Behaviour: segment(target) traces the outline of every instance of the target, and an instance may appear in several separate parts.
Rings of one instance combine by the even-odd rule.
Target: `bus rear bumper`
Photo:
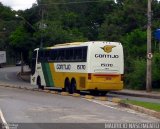
[[[94,83],[96,82],[93,83],[91,82],[87,84],[86,89],[89,90],[99,90],[103,91],[116,90],[122,90],[123,88],[123,82],[117,83]]]

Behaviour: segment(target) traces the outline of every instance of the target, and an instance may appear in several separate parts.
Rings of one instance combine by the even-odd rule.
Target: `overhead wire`
[[[116,1],[114,0],[100,0],[102,1],[98,0],[94,1],[96,0],[92,1],[94,0],[90,1],[83,1],[69,2],[60,2],[56,3],[56,2],[51,3],[47,3],[39,4],[37,5],[52,5],[50,4],[55,5],[59,5],[72,4],[77,4],[90,3],[97,3],[101,2],[105,1],[103,2],[110,1]]]

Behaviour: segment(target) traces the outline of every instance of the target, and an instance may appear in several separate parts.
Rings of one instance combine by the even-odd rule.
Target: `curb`
[[[155,111],[148,109],[146,109],[146,108],[135,105],[123,103],[124,102],[119,102],[119,104],[120,106],[128,108],[142,113],[155,117],[159,119],[160,119],[160,112]]]
[[[121,95],[125,95],[137,97],[143,97],[156,99],[160,99],[160,96],[147,94],[131,93],[123,92],[122,91],[120,92],[112,91],[109,93]]]
[[[73,93],[72,96],[75,97],[81,97],[81,95],[77,93]]]
[[[122,100],[123,99],[117,98],[112,98],[112,102],[116,103],[120,103]]]
[[[60,94],[63,96],[69,96],[71,95],[67,92],[61,92]]]
[[[89,95],[85,95],[84,98],[89,99],[94,99],[94,96]]]
[[[50,91],[51,94],[58,94],[58,92],[56,91]]]
[[[97,100],[104,101],[108,101],[108,98],[106,97],[98,97]]]

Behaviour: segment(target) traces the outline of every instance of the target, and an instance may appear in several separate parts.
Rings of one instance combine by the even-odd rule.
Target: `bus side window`
[[[58,61],[60,53],[59,54],[59,49],[56,49],[55,61]]]
[[[65,51],[65,61],[70,61],[70,51],[71,49],[70,48],[66,48]]]
[[[44,62],[48,62],[50,59],[50,55],[49,50],[45,50],[44,53]]]
[[[39,63],[43,61],[43,50],[39,50],[38,55],[38,61],[37,62]]]
[[[70,48],[69,57],[69,61],[73,61],[74,59],[74,48]]]
[[[36,61],[37,55],[37,51],[34,51],[32,55],[31,68],[31,74],[33,75],[35,73]]]
[[[74,61],[79,62],[77,61],[81,61],[82,57],[82,49],[80,48],[74,48]]]
[[[60,61],[62,61],[63,62],[65,58],[65,50],[63,49],[61,49],[60,54]]]
[[[50,51],[50,59],[51,61],[55,61],[57,56],[57,50],[54,49]]]

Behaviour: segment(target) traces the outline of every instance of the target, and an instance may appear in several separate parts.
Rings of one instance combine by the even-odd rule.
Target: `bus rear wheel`
[[[75,93],[79,93],[81,91],[77,90],[77,88],[76,81],[74,80],[71,81],[71,87],[70,85],[71,89],[71,94]]]
[[[69,92],[70,94],[71,90],[70,87],[70,83],[69,79],[66,79],[65,82],[64,86],[65,84],[64,89],[65,92]]]
[[[107,91],[99,91],[100,96],[105,96],[107,93]]]
[[[105,96],[107,93],[107,91],[101,91],[95,90],[91,90],[90,93],[91,95],[98,96]]]

